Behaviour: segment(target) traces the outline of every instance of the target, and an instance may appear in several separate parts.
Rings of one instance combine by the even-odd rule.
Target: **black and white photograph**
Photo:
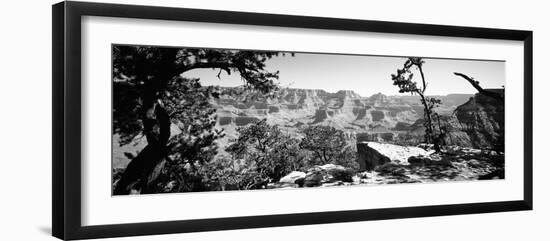
[[[549,103],[550,28],[548,8],[544,1],[498,1],[463,0],[454,4],[437,0],[414,1],[396,0],[374,1],[297,1],[205,0],[192,1],[118,0],[27,0],[6,2],[2,9],[2,112],[1,125],[2,195],[0,240],[62,240],[211,241],[228,240],[251,241],[419,240],[426,241],[504,240],[549,240],[550,199],[548,171]]]
[[[505,61],[496,60],[437,58],[410,56],[388,56],[208,48],[112,44],[112,194],[117,195],[300,188],[349,187],[357,185],[380,185],[504,179],[505,167],[504,143]]]

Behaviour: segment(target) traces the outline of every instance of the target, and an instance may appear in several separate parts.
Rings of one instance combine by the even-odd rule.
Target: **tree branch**
[[[455,72],[454,73],[454,74],[463,78],[467,80],[478,92],[482,94],[496,99],[500,101],[504,101],[504,96],[498,93],[490,91],[487,90],[482,88],[479,84],[479,82],[473,79],[473,78],[461,73]]]
[[[180,66],[181,67],[176,70],[181,73],[189,71],[193,69],[206,68],[219,68],[225,71],[229,74],[230,72],[230,68],[233,67],[232,64],[227,61],[223,61],[219,62],[198,62],[191,64]]]

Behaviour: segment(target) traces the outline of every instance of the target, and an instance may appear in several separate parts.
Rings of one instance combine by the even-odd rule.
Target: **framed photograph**
[[[532,32],[528,31],[238,12],[79,2],[68,1],[53,5],[53,235],[63,240],[329,223],[524,210],[532,210]]]

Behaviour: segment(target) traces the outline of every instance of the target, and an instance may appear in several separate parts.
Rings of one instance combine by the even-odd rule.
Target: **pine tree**
[[[215,152],[213,141],[222,136],[221,132],[213,129],[215,122],[214,110],[210,105],[208,99],[217,97],[220,93],[211,88],[202,87],[198,80],[182,79],[179,75],[190,70],[203,68],[219,70],[218,78],[223,71],[228,74],[237,73],[242,77],[245,90],[252,90],[260,93],[264,96],[272,96],[279,86],[274,82],[278,77],[278,73],[265,70],[265,61],[277,55],[277,52],[243,51],[237,50],[174,48],[115,45],[113,49],[113,122],[114,132],[120,135],[122,145],[127,144],[138,136],[144,136],[148,144],[128,165],[115,189],[114,194],[128,194],[131,184],[139,181],[137,188],[144,192],[157,192],[150,179],[156,166],[171,157],[168,167],[164,171],[168,176],[181,177],[187,175],[182,167],[188,164],[192,167],[197,163],[208,161]],[[170,129],[172,123],[180,127],[181,133],[173,136]]]

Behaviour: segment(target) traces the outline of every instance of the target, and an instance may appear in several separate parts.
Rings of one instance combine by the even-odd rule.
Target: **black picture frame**
[[[62,239],[81,239],[192,232],[252,228],[376,220],[496,212],[526,210],[532,210],[533,199],[532,178],[532,80],[533,32],[528,31],[436,25],[298,16],[206,10],[81,2],[61,2],[53,5],[53,42],[52,47],[53,77],[53,113],[52,128],[53,158],[52,230],[53,236]],[[471,38],[524,41],[524,174],[523,199],[497,202],[470,203],[413,207],[358,210],[240,217],[156,222],[141,222],[136,219],[136,223],[92,226],[82,226],[81,221],[81,129],[81,20],[82,16],[95,16],[184,21],[306,28],[319,29],[360,31],[434,36],[467,37]]]

